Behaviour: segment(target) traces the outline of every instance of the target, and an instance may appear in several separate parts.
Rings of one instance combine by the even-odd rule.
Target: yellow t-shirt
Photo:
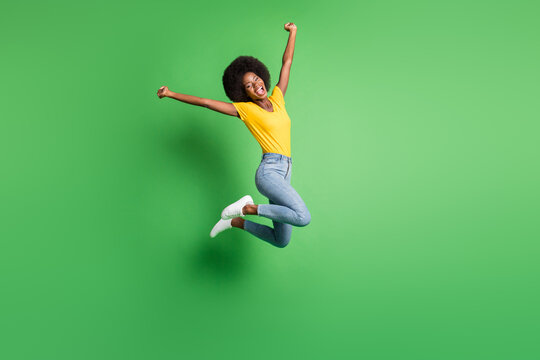
[[[275,86],[271,96],[267,98],[272,102],[274,112],[267,111],[253,102],[232,102],[237,110],[240,117],[262,148],[263,153],[269,152],[282,154],[291,157],[290,144],[290,135],[291,121],[286,111],[284,98],[281,89],[277,86]]]

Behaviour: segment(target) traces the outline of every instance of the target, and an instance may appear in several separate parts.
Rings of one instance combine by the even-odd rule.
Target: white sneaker
[[[214,238],[219,233],[232,227],[231,223],[233,219],[225,220],[220,219],[213,228],[210,233],[210,237]]]
[[[242,212],[242,208],[247,204],[254,204],[252,197],[250,195],[246,195],[234,203],[228,206],[223,210],[221,214],[221,218],[224,220],[231,219],[237,217],[241,217],[245,216]]]

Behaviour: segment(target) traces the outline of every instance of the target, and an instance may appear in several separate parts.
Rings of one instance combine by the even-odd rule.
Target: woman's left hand
[[[297,29],[297,28],[295,24],[291,22],[284,24],[284,26],[285,30],[290,32],[298,30]]]

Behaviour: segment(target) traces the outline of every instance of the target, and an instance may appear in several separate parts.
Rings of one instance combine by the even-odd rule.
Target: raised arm
[[[223,102],[221,101],[208,99],[190,95],[177,93],[170,91],[167,86],[163,86],[158,90],[157,94],[159,98],[168,97],[190,104],[207,108],[224,114],[233,116],[237,117],[238,113],[236,109],[232,103]]]
[[[279,81],[277,85],[281,90],[284,96],[285,95],[289,80],[289,76],[292,63],[294,50],[297,27],[294,23],[287,23],[284,27],[289,33],[288,41],[282,61],[282,66]]]

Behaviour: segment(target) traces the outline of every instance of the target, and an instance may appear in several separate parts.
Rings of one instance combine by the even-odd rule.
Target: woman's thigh
[[[294,210],[302,209],[306,207],[304,201],[294,188],[290,185],[290,177],[281,169],[276,170],[270,169],[262,169],[262,171],[257,171],[256,182],[256,186],[260,193],[276,204],[286,206]],[[287,179],[283,178],[286,176]]]

